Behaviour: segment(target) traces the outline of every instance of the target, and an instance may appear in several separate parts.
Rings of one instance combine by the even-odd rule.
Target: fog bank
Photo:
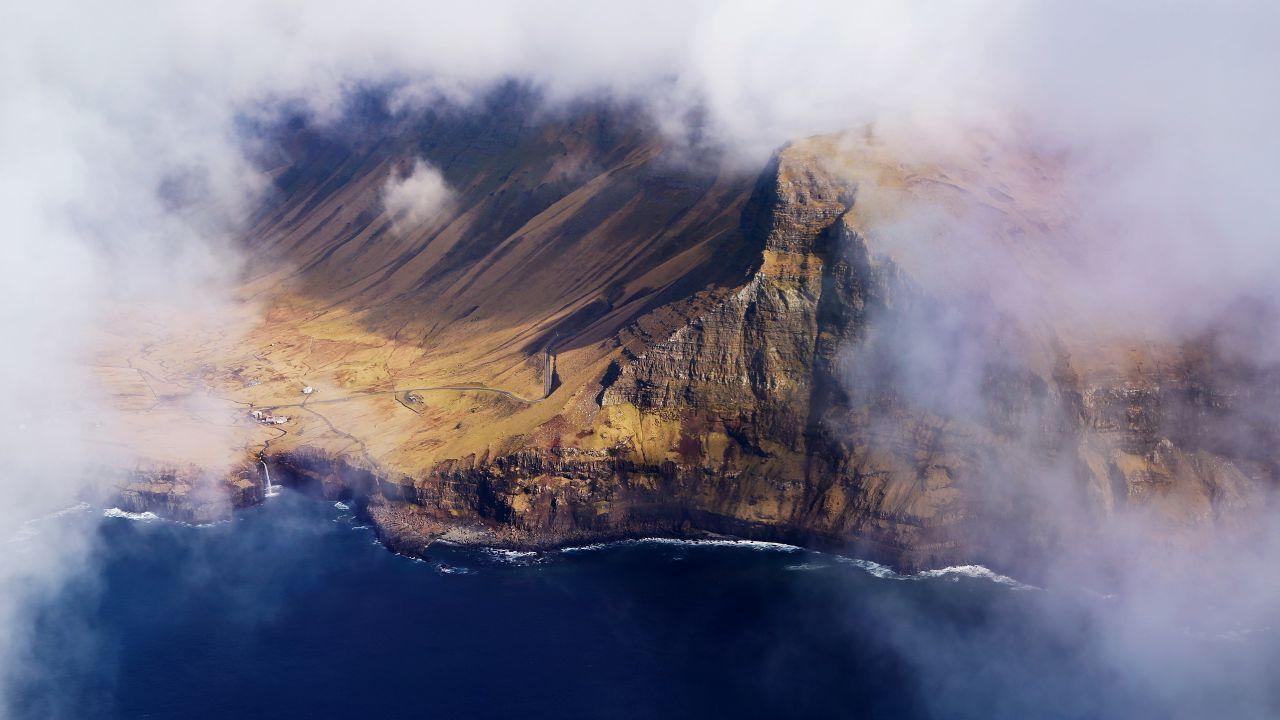
[[[0,210],[6,220],[0,245],[0,325],[9,349],[0,359],[0,535],[17,539],[0,562],[0,635],[21,638],[20,599],[57,583],[89,554],[93,533],[21,535],[24,521],[76,504],[102,458],[86,438],[85,417],[110,424],[113,407],[92,372],[102,328],[120,308],[220,327],[250,317],[234,294],[242,259],[233,240],[271,183],[251,160],[256,150],[241,128],[300,107],[318,122],[340,122],[350,94],[370,86],[391,88],[394,109],[408,114],[423,106],[466,105],[496,84],[515,79],[540,89],[550,106],[585,97],[640,103],[679,148],[719,149],[745,168],[760,167],[779,144],[811,134],[867,127],[893,152],[913,163],[968,161],[976,146],[997,157],[1034,155],[1053,167],[1052,192],[1061,202],[1069,260],[1050,281],[1076,320],[1172,338],[1199,332],[1246,299],[1272,307],[1280,258],[1280,206],[1270,196],[1280,184],[1280,47],[1273,40],[1280,7],[1270,2],[1191,3],[889,2],[646,2],[604,7],[588,2],[361,3],[297,2],[9,3],[0,11]],[[406,223],[425,222],[450,194],[425,164],[389,181],[384,198]],[[902,241],[984,231],[982,225],[937,227],[927,206],[884,219]],[[1248,326],[1241,352],[1280,360],[1274,326]],[[980,285],[999,284],[1004,256],[992,255],[960,269]],[[1269,576],[1251,576],[1241,567],[1259,603],[1275,602],[1277,587]],[[0,655],[0,677],[21,661],[17,642]],[[1122,647],[1117,664],[1152,657]],[[1020,290],[1003,299],[1012,308],[1028,295]],[[215,447],[226,439],[199,437],[192,441]],[[1269,544],[1257,562],[1274,560]]]

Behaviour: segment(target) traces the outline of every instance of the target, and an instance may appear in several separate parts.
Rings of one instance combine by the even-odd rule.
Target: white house
[[[289,418],[285,416],[277,416],[269,412],[260,410],[252,410],[251,415],[255,421],[264,424],[284,424],[288,422]]]

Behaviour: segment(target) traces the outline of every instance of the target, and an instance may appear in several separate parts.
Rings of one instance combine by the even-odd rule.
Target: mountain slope
[[[1003,567],[1031,562],[1066,545],[1105,541],[1112,517],[1139,512],[1176,544],[1249,519],[1274,479],[1274,430],[1248,408],[1274,400],[1273,370],[1228,366],[1206,338],[1180,344],[1118,338],[1065,321],[1058,302],[1072,294],[1050,282],[1063,255],[1050,185],[1001,182],[1000,168],[909,165],[862,137],[819,137],[789,145],[756,179],[677,156],[644,124],[627,122],[619,108],[581,107],[560,115],[541,114],[514,91],[495,96],[479,115],[432,114],[413,120],[378,117],[337,135],[295,124],[284,132],[274,162],[279,195],[257,218],[245,241],[252,263],[242,292],[265,308],[262,320],[238,343],[152,345],[136,357],[190,395],[192,374],[210,396],[290,415],[285,425],[262,429],[236,410],[247,465],[231,470],[241,504],[257,497],[249,462],[260,455],[289,481],[320,486],[331,497],[356,497],[393,548],[420,553],[436,538],[519,546],[543,546],[645,534],[684,535],[709,531],[835,547],[913,567],[980,560]],[[454,194],[441,211],[407,228],[383,208],[384,186],[420,159],[438,168]],[[983,230],[969,234],[889,233],[885,210],[920,205]],[[129,490],[134,507],[182,504],[154,480]],[[997,286],[979,273],[943,269],[991,257],[1013,258]],[[1035,302],[1006,303],[1001,294],[1019,283],[1039,284]],[[1256,440],[1232,445],[1229,429],[1247,426]]]

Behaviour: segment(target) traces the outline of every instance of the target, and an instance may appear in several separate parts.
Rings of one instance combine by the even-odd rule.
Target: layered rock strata
[[[1061,337],[1050,316],[1009,311],[980,292],[940,289],[882,242],[859,209],[860,182],[850,181],[837,138],[818,138],[787,147],[762,174],[741,212],[741,247],[757,249],[749,277],[737,288],[691,296],[648,311],[601,344],[595,373],[542,401],[543,414],[528,431],[508,433],[476,452],[435,460],[418,473],[384,465],[364,450],[343,452],[297,443],[266,456],[285,481],[358,502],[391,548],[419,555],[436,540],[536,549],[646,535],[689,537],[714,533],[832,548],[910,568],[978,561],[1005,568],[1035,563],[1065,546],[1101,541],[1116,516],[1140,516],[1174,545],[1248,521],[1263,505],[1275,473],[1274,369],[1230,365],[1205,337],[1154,350],[1142,346],[1112,363],[1086,341]],[[190,510],[176,480],[163,478],[126,489],[129,506],[206,516],[208,509]],[[257,501],[262,493],[247,477],[231,483],[234,505]],[[538,357],[546,344],[535,343],[526,352]]]

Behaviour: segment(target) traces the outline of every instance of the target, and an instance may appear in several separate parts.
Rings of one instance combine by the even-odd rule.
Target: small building
[[[310,386],[307,386],[302,389],[302,393],[305,395],[309,395],[314,392],[314,388]]]
[[[254,420],[260,423],[269,425],[273,424],[278,425],[287,423],[289,419],[287,416],[277,416],[268,411],[258,410],[253,410],[250,415]]]

